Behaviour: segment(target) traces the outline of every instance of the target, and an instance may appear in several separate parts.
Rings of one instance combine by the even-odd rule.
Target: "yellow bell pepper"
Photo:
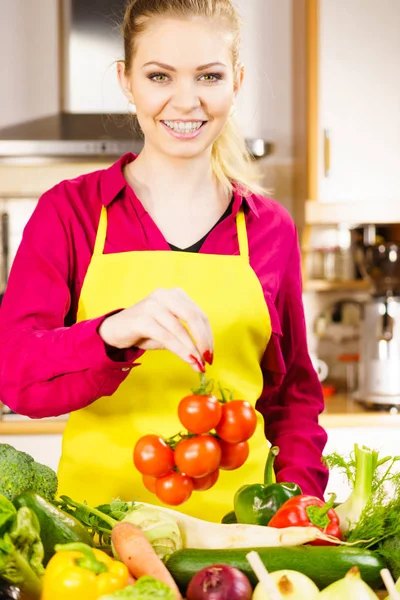
[[[64,545],[55,545],[56,554],[50,559],[45,572],[41,600],[96,600],[103,595],[117,591],[128,585],[129,572],[124,564],[110,557],[104,552],[81,543],[73,543]]]

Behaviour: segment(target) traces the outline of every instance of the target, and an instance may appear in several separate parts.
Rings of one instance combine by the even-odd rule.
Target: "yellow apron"
[[[271,335],[270,317],[260,282],[249,264],[248,240],[244,213],[240,209],[236,219],[240,254],[232,256],[168,251],[137,251],[108,254],[103,253],[107,229],[107,212],[104,206],[101,213],[94,251],[81,291],[77,321],[92,319],[116,309],[133,305],[158,288],[180,287],[203,309],[211,324],[215,343],[214,365],[207,367],[207,376],[234,392],[235,398],[247,400],[254,406],[262,391],[263,379],[260,363]],[[59,473],[60,493],[93,505],[108,502],[115,498],[161,504],[142,484],[141,476],[134,467],[132,458],[134,445],[143,434],[154,433],[167,437],[183,430],[177,416],[177,403],[198,384],[198,375],[179,358],[166,351],[147,351],[112,396],[100,398],[89,406],[71,414],[64,434]],[[258,413],[258,427],[250,442],[250,455],[245,465],[235,471],[221,471],[217,485],[205,492],[194,492],[190,500],[178,508],[183,512],[218,522],[233,506],[234,493],[243,483],[261,482],[268,449],[262,416]]]

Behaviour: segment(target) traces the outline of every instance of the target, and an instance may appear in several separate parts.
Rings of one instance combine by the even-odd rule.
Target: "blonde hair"
[[[219,18],[227,23],[232,33],[232,58],[235,71],[238,65],[240,41],[240,19],[230,0],[129,0],[126,9],[122,26],[125,58],[125,70],[129,72],[135,52],[135,41],[141,33],[145,30],[148,19],[167,15],[180,18],[189,18],[193,16],[207,17],[214,19]],[[261,175],[255,161],[248,152],[245,140],[240,132],[233,116],[229,116],[226,124],[221,133],[214,143],[212,149],[212,168],[217,179],[226,192],[232,193],[234,185],[242,195],[248,195],[252,193],[261,194],[266,192],[259,183]]]

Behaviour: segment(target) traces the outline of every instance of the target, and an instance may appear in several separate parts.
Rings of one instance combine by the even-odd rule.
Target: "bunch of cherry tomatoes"
[[[142,475],[143,483],[148,490],[156,495],[163,503],[174,506],[180,505],[188,500],[194,491],[205,491],[214,486],[218,479],[220,470],[234,470],[242,466],[249,456],[249,440],[255,431],[257,423],[256,411],[246,400],[227,400],[221,388],[222,400],[218,399],[208,391],[213,383],[201,378],[201,387],[192,394],[182,399],[178,407],[178,416],[181,423],[188,433],[180,433],[167,440],[159,436],[150,434],[138,439],[134,449],[134,465]]]

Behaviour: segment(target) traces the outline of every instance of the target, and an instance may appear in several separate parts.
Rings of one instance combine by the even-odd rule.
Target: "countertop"
[[[327,398],[325,411],[320,418],[320,422],[323,427],[327,429],[332,428],[361,428],[370,427],[391,428],[400,426],[400,413],[392,414],[387,411],[370,410],[365,408],[365,406],[354,402],[345,395],[338,395]],[[65,418],[31,420],[23,418],[17,418],[17,420],[8,420],[6,416],[0,423],[0,435],[37,435],[46,434],[53,435],[63,433],[66,422]]]

